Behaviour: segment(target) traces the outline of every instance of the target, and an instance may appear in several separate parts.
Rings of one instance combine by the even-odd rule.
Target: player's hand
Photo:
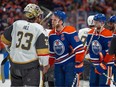
[[[106,64],[102,63],[100,63],[97,67],[96,65],[95,72],[96,73],[100,75],[102,75],[102,72],[103,74],[105,70],[107,70]]]
[[[84,71],[84,69],[83,62],[79,63],[76,63],[75,66],[75,71],[73,72],[80,74]]]
[[[50,65],[46,65],[48,66],[43,66],[43,74],[47,73],[50,67]]]

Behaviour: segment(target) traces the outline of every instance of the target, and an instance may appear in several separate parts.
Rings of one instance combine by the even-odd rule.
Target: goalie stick
[[[3,84],[5,81],[4,68],[4,66],[8,59],[9,53],[8,56],[6,58],[5,57],[1,63],[1,78]]]
[[[48,13],[44,19],[42,20],[41,20],[40,24],[44,23],[46,19],[47,19],[52,15],[52,11],[51,11],[48,9],[42,6],[41,7],[41,8],[48,12]]]

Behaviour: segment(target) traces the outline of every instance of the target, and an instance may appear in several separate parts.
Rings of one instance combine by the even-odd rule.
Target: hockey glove
[[[84,69],[83,62],[79,63],[76,63],[75,66],[75,71],[73,72],[80,74],[84,71]]]
[[[100,63],[97,67],[96,65],[95,72],[96,73],[100,75],[102,75],[102,72],[103,74],[105,70],[107,70],[106,64],[104,63]]]

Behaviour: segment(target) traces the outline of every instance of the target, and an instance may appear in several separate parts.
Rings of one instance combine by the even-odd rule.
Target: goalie
[[[28,4],[24,9],[24,15],[26,20],[20,20],[16,21],[7,29],[5,31],[1,38],[2,41],[7,45],[11,45],[10,50],[10,58],[9,58],[11,66],[10,70],[11,72],[11,87],[18,86],[29,86],[40,87],[40,80],[41,76],[40,71],[40,66],[38,61],[38,57],[48,55],[48,46],[44,44],[45,42],[46,41],[42,38],[45,38],[44,32],[44,28],[39,24],[36,22],[39,22],[41,19],[41,14],[44,12],[35,4]]]

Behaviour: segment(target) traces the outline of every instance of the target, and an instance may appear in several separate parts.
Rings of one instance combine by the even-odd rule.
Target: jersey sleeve
[[[48,55],[49,51],[48,50],[48,45],[46,45],[46,41],[45,38],[46,38],[44,34],[42,32],[37,39],[36,43],[36,47],[38,56],[43,56]]]
[[[82,62],[84,58],[84,54],[85,52],[84,47],[82,43],[78,37],[78,35],[76,29],[72,27],[72,31],[73,29],[74,31],[70,33],[69,32],[68,39],[73,49],[75,54],[76,54],[76,57],[75,62]]]
[[[11,34],[13,29],[13,25],[11,25],[11,26],[7,28],[4,32],[1,37],[2,42],[6,44],[6,45],[10,45],[12,40]]]

